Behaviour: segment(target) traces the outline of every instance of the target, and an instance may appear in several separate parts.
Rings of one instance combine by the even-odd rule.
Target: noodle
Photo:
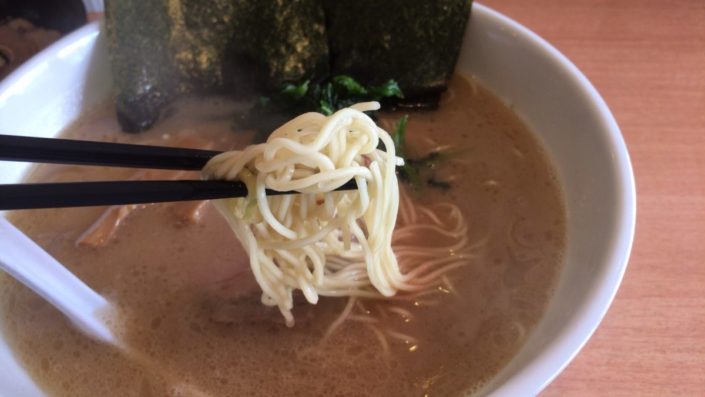
[[[202,171],[206,179],[241,180],[248,186],[249,197],[218,200],[214,204],[227,220],[248,254],[252,271],[262,290],[262,302],[266,305],[277,306],[289,326],[293,325],[293,292],[300,289],[309,303],[316,304],[319,296],[356,297],[391,297],[400,292],[417,292],[434,285],[442,274],[462,264],[468,255],[458,251],[467,244],[465,224],[458,209],[453,206],[446,207],[453,225],[446,225],[428,209],[416,211],[408,198],[402,198],[401,220],[406,224],[398,235],[392,236],[400,204],[400,196],[395,167],[404,163],[396,155],[391,137],[363,112],[380,109],[377,102],[355,104],[328,117],[317,113],[307,113],[295,118],[274,131],[265,143],[248,147],[241,151],[225,152],[213,158]],[[396,256],[391,244],[419,231],[438,233],[453,241],[453,246],[430,249],[399,245]],[[353,191],[333,191],[353,178],[359,188]],[[278,191],[296,191],[302,194],[267,196],[267,189]],[[352,306],[348,305],[332,329],[350,315]],[[404,272],[400,267],[396,257],[405,258]],[[423,217],[427,223],[413,223]],[[380,142],[385,149],[377,149]]]

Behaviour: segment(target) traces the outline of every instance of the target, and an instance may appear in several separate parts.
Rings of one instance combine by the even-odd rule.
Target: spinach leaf
[[[447,159],[451,154],[444,151],[433,151],[423,157],[411,157],[410,152],[406,146],[406,129],[408,121],[408,115],[404,115],[396,123],[391,135],[397,155],[404,159],[404,164],[399,170],[399,179],[406,182],[413,188],[418,190],[426,186],[447,190],[451,187],[449,182],[438,179],[434,171],[437,164]]]
[[[406,150],[405,145],[405,141],[406,129],[408,121],[408,115],[403,115],[397,122],[391,135],[395,146],[396,151],[398,156],[405,158],[405,154]]]
[[[260,97],[249,111],[238,115],[237,123],[241,127],[256,130],[262,139],[278,126],[297,115],[305,112],[314,111],[329,115],[338,110],[360,102],[375,101],[393,97],[403,98],[403,94],[396,81],[390,80],[378,86],[365,86],[348,75],[338,75],[319,83],[312,82],[308,80],[298,84],[286,84],[278,91],[267,96]]]

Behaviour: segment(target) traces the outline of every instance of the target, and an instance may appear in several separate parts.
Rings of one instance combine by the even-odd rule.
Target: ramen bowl
[[[633,176],[627,150],[617,125],[605,102],[586,78],[571,62],[538,36],[515,22],[481,5],[475,3],[457,67],[459,73],[473,76],[510,105],[540,140],[555,166],[564,191],[567,213],[567,242],[563,270],[545,314],[518,353],[478,394],[504,396],[533,395],[543,389],[574,357],[596,329],[615,295],[626,267],[633,237],[635,221],[635,193]],[[47,137],[55,136],[86,110],[106,100],[111,94],[111,75],[103,34],[98,22],[86,26],[67,36],[32,59],[0,83],[0,132]],[[25,396],[41,396],[42,392],[15,359],[6,340],[0,334],[0,362],[4,369],[0,374],[0,395]],[[0,183],[18,183],[27,169],[28,164],[0,162]]]

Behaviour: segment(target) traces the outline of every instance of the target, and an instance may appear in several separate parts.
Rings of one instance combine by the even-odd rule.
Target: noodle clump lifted
[[[378,102],[366,102],[343,109],[329,116],[317,113],[306,113],[291,120],[273,132],[265,143],[250,146],[241,151],[229,151],[214,157],[202,170],[206,179],[240,180],[248,186],[249,197],[215,200],[216,206],[228,221],[248,254],[252,271],[262,290],[262,303],[278,307],[289,326],[293,325],[293,292],[299,288],[309,303],[315,304],[320,296],[355,297],[390,297],[401,291],[417,291],[429,285],[428,277],[417,283],[414,272],[402,273],[392,249],[392,235],[399,208],[399,189],[395,168],[404,161],[396,156],[392,137],[363,112],[380,109]],[[357,184],[357,190],[333,191],[353,179]],[[277,191],[296,191],[302,194],[267,195],[266,189]]]

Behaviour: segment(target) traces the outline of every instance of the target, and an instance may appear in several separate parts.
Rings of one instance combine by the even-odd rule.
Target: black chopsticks
[[[243,197],[247,195],[247,188],[242,182],[189,180],[157,180],[155,181],[125,181],[54,183],[37,183],[0,185],[0,209],[5,210],[73,207],[132,204],[213,199],[229,197]]]
[[[241,182],[209,180],[147,180],[135,181],[7,184],[0,186],[0,210],[97,206],[214,199],[247,196],[247,187]],[[205,150],[60,139],[0,135],[0,160],[139,168],[185,170],[201,170],[208,160],[221,152]],[[335,190],[351,190],[357,188],[356,181],[352,180]],[[267,190],[269,195],[298,193]]]
[[[201,170],[210,159],[221,152],[208,150],[142,145],[73,140],[66,139],[29,137],[9,135],[0,135],[0,160],[84,165],[110,166],[136,168],[187,170]]]
[[[127,181],[19,184],[0,185],[0,210],[76,207],[149,203],[216,199],[234,197],[246,197],[248,193],[247,186],[243,182],[188,180],[158,180],[154,181]],[[336,190],[351,190],[356,188],[355,180],[351,180]],[[297,192],[283,192],[271,190],[267,190],[268,195],[292,194]]]

